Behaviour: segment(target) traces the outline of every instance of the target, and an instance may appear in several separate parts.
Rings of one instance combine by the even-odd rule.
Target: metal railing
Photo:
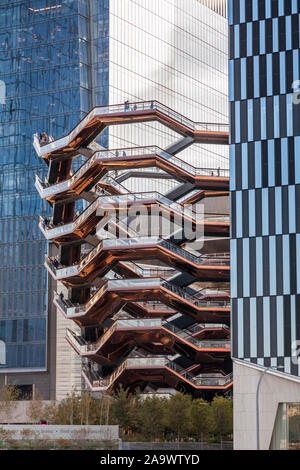
[[[75,305],[66,299],[61,298],[56,292],[55,295],[55,300],[66,316],[85,315],[87,312],[99,299],[107,290],[115,290],[125,288],[131,288],[133,289],[142,287],[145,289],[159,289],[161,286],[174,293],[183,299],[193,304],[198,307],[205,308],[217,307],[230,308],[230,301],[212,301],[202,300],[188,293],[183,289],[173,285],[159,278],[144,278],[146,279],[109,280],[96,292],[86,304]]]
[[[120,375],[125,368],[146,367],[153,367],[157,366],[166,367],[180,375],[184,379],[195,385],[196,387],[203,386],[225,386],[230,384],[233,379],[232,373],[225,376],[217,376],[212,374],[211,376],[206,375],[205,377],[201,376],[194,376],[190,373],[182,368],[177,364],[164,356],[162,357],[157,356],[155,357],[131,357],[122,362],[118,368],[107,378],[102,377],[99,372],[92,371],[85,367],[84,372],[93,387],[96,388],[100,387],[109,388]]]
[[[207,324],[203,323],[205,324],[198,324],[187,327],[186,329],[189,333],[193,335],[194,334],[199,333],[204,330],[208,328],[211,329],[217,328],[221,328],[226,330],[230,333],[230,329],[228,325],[220,323],[215,323]]]
[[[48,256],[46,256],[46,263],[51,272],[56,279],[63,279],[72,276],[78,275],[97,255],[102,250],[110,248],[116,250],[119,248],[138,246],[147,247],[145,246],[153,247],[156,245],[161,246],[198,266],[230,266],[230,261],[229,257],[222,257],[221,254],[216,258],[204,255],[197,256],[194,254],[166,240],[155,237],[141,237],[137,238],[130,238],[104,239],[93,249],[78,262],[74,265],[66,267],[55,266]]]
[[[117,319],[103,334],[96,342],[81,344],[84,339],[80,336],[78,336],[67,327],[66,334],[69,339],[81,353],[85,353],[94,352],[100,349],[103,345],[114,332],[119,329],[134,328],[152,328],[150,327],[164,328],[177,336],[199,348],[220,349],[226,349],[230,350],[230,341],[218,340],[203,340],[201,341],[196,339],[189,333],[161,319]]]
[[[193,177],[202,176],[229,177],[229,169],[213,168],[198,168],[184,161],[178,157],[170,154],[159,147],[155,146],[150,146],[146,147],[142,147],[118,149],[114,151],[110,150],[104,150],[98,151],[91,157],[68,179],[64,181],[50,185],[47,183],[42,181],[38,175],[36,175],[36,187],[42,198],[65,192],[91,168],[93,164],[97,163],[99,164],[104,163],[106,164],[112,161],[116,161],[129,157],[139,156],[144,157],[148,155],[156,155],[161,158],[166,162],[170,162],[174,166],[184,171]],[[105,176],[104,181],[117,187],[123,192],[128,193],[125,187],[110,177]]]
[[[92,119],[99,118],[104,115],[113,114],[122,114],[143,111],[157,111],[170,118],[189,129],[193,131],[203,131],[228,133],[230,125],[222,123],[196,123],[177,112],[159,102],[154,100],[154,101],[127,103],[98,107],[93,108],[74,128],[68,135],[47,144],[41,147],[39,139],[37,134],[34,135],[33,142],[34,147],[39,156],[46,155],[57,150],[68,146],[69,144],[76,136]]]
[[[77,228],[89,217],[91,213],[97,211],[97,209],[101,207],[106,211],[111,211],[115,212],[116,207],[124,211],[126,211],[129,205],[137,202],[142,204],[146,201],[155,201],[168,207],[172,211],[179,213],[182,218],[191,220],[197,224],[204,224],[206,221],[229,222],[229,215],[219,214],[202,214],[198,215],[190,209],[170,200],[166,197],[157,192],[146,192],[142,193],[132,193],[124,195],[108,196],[99,196],[99,198],[88,206],[73,222],[66,224],[52,227],[45,223],[44,219],[40,217],[41,227],[48,238],[52,238],[73,232]],[[130,226],[117,218],[114,222],[117,227],[119,225],[132,236],[139,235]],[[108,217],[107,224],[110,220]]]
[[[194,295],[189,294],[183,289],[171,283],[166,281],[162,281],[161,286],[172,292],[177,295],[192,303],[196,306],[199,306],[204,307],[202,306],[211,307],[229,307],[230,305],[230,301],[214,301],[202,300],[197,297]]]

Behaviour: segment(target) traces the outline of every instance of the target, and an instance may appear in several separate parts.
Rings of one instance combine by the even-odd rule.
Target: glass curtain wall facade
[[[231,224],[232,236],[231,251],[232,343],[233,357],[259,365],[276,368],[293,375],[299,376],[299,364],[293,357],[292,343],[300,338],[300,322],[298,313],[300,306],[300,170],[299,164],[300,136],[300,105],[293,105],[293,80],[299,80],[300,48],[299,25],[300,2],[288,0],[269,1],[229,0],[230,50],[229,74],[230,90],[231,140],[230,153],[232,217]]]
[[[46,245],[38,228],[38,214],[48,214],[49,208],[40,199],[34,187],[34,173],[40,174],[43,167],[32,147],[32,135],[42,129],[49,135],[62,135],[74,126],[75,122],[82,118],[91,105],[90,81],[91,77],[89,54],[90,47],[88,2],[76,0],[57,2],[53,0],[11,1],[2,0],[0,4],[0,75],[2,95],[0,107],[0,142],[1,150],[0,173],[0,224],[1,236],[0,255],[1,259],[0,280],[0,339],[6,343],[6,358],[4,366],[8,369],[46,368],[47,302],[46,298],[47,282],[43,264]]]
[[[228,123],[228,35],[227,20],[213,9],[212,3],[189,0],[188,3],[181,0],[153,0],[146,2],[139,0],[110,0],[109,21],[109,104],[140,101],[157,100],[196,122]],[[157,145],[165,148],[179,138],[177,134],[158,123],[148,123],[114,126],[109,131],[109,148],[118,148],[142,145]],[[181,152],[181,157],[194,166],[210,168],[228,168],[228,150],[226,146],[196,144]],[[142,191],[165,188],[175,184],[168,180],[143,180],[136,178],[125,182],[129,190]]]

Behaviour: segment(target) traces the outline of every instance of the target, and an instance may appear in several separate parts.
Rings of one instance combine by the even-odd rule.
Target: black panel
[[[248,237],[249,235],[249,208],[248,191],[243,191],[242,194],[242,200],[243,220],[243,237]]]
[[[270,274],[269,253],[269,238],[267,237],[263,237],[262,241],[263,257],[263,295],[267,297],[270,293],[270,288],[269,284],[270,280]]]
[[[248,185],[249,189],[254,189],[255,185],[255,168],[254,147],[254,143],[252,142],[251,141],[248,145]]]
[[[290,300],[291,300],[289,295],[285,295],[284,298],[283,302],[284,308],[284,354],[287,358],[287,356],[291,356],[291,304]]]
[[[246,55],[246,50],[247,46],[246,41],[246,23],[242,23],[241,25],[240,23],[240,57],[245,57]]]
[[[235,192],[231,192],[231,199],[230,197],[231,203],[231,238],[236,238],[236,194]]]
[[[268,192],[269,206],[269,231],[270,235],[274,235],[275,233],[275,188],[273,187],[274,188],[269,188]]]
[[[239,298],[243,297],[243,246],[243,239],[239,238],[238,240],[237,238],[237,277],[238,281],[237,286],[237,295]]]
[[[273,139],[274,137],[274,112],[273,97],[271,96],[266,98],[266,105],[267,125],[267,138],[269,139]]]
[[[280,135],[282,136],[286,136],[287,134],[287,128],[286,109],[286,95],[281,95],[279,96],[280,118]]]
[[[248,22],[252,21],[253,18],[252,11],[253,13],[252,2],[253,4],[252,0],[245,0],[245,6],[246,18],[246,22]]]
[[[298,15],[292,15],[292,48],[294,49],[298,49],[299,47],[299,19]]]
[[[272,72],[273,90],[273,94],[276,95],[280,94],[280,69],[279,58],[279,54],[273,54],[272,57]]]
[[[235,147],[235,151],[236,169],[235,167],[236,173],[236,190],[241,190],[242,188],[242,165],[241,150],[242,146],[239,144],[238,143]]]
[[[296,280],[297,274],[296,255],[295,257],[296,249],[296,236],[295,234],[291,234],[289,238],[290,246],[289,245],[290,255],[289,253],[290,259],[290,290],[291,294],[295,294],[297,291],[297,285]]]
[[[254,99],[253,102],[253,121],[254,119],[253,126],[253,137],[254,141],[259,141],[261,138],[261,103],[259,99]]]
[[[241,97],[241,79],[240,62],[239,60],[235,60],[234,63],[234,97],[235,101],[240,101]]]
[[[266,37],[266,53],[271,53],[273,50],[273,28],[272,21],[271,19],[267,19],[265,23]]]
[[[247,101],[245,100],[240,102],[240,114],[241,138],[241,142],[246,142],[248,139],[248,110]]]
[[[284,234],[288,234],[289,232],[289,201],[288,188],[289,187],[286,186],[282,187],[282,233]]]
[[[249,247],[250,267],[250,297],[255,297],[256,295],[256,239],[254,238],[250,238],[249,243]]]
[[[243,301],[243,306],[244,326],[244,357],[250,357],[250,299],[246,297]]]
[[[232,356],[234,357],[238,357],[238,332],[237,311],[237,299],[232,299],[231,304],[231,324],[232,344]]]
[[[264,338],[263,317],[263,298],[258,296],[257,301],[257,357],[263,357],[264,355],[264,346],[263,348],[264,342]]]
[[[262,205],[261,190],[256,190],[255,193],[256,213],[256,236],[261,236],[262,232]]]
[[[279,49],[280,51],[284,51],[286,48],[286,24],[285,17],[280,17],[278,18],[279,40]],[[286,0],[285,1],[286,3]]]
[[[271,12],[272,18],[274,18],[278,16],[278,0],[272,0],[271,8]]]
[[[295,184],[295,167],[294,148],[294,139],[290,137],[289,139],[288,137],[288,151],[289,171],[289,184],[291,185]]]
[[[252,51],[254,56],[259,54],[259,40],[258,40],[260,35],[259,24],[259,22],[255,21],[257,22],[253,22],[253,30],[252,35],[253,37],[252,42],[253,40],[252,47]]]
[[[266,55],[262,55],[259,57],[259,61],[260,77],[259,76],[260,84],[260,92],[261,96],[266,96],[267,92],[267,87],[266,83],[267,83],[266,63]]]
[[[240,2],[238,1],[234,1],[233,16],[233,23],[235,24],[239,24],[240,22]]]
[[[231,25],[229,27],[229,57],[230,59],[234,59],[234,52],[235,48],[234,37],[234,27],[235,26]]]
[[[283,295],[283,270],[282,266],[283,262],[282,247],[282,236],[276,236],[276,269],[277,289],[277,294],[279,295]]]
[[[277,313],[276,302],[276,298],[277,297],[274,296],[270,297],[270,348],[272,358],[277,356]]]
[[[252,99],[254,96],[254,80],[253,61],[253,57],[249,57],[246,62],[246,66],[247,72],[246,70],[247,78],[246,76],[247,84],[247,97],[248,99]]]
[[[282,175],[281,168],[281,140],[276,138],[274,148],[275,146],[275,184],[276,186],[280,186],[281,184],[281,173]]]

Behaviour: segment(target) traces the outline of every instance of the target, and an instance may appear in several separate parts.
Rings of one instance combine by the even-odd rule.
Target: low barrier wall
[[[56,439],[76,440],[107,441],[115,441],[119,440],[119,425],[104,426],[106,425],[101,426],[93,425],[90,426],[84,425],[11,425],[0,425],[0,433],[2,428],[10,433],[9,438],[13,440],[36,439],[58,440]]]

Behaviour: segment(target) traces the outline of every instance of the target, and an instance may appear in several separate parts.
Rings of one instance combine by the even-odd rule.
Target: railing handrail
[[[63,141],[69,144],[70,139],[74,138],[93,117],[112,113],[120,110],[122,113],[126,112],[130,112],[150,110],[150,109],[160,111],[170,117],[171,116],[178,122],[188,127],[192,130],[196,130],[195,126],[214,126],[219,129],[224,128],[229,128],[229,123],[211,123],[195,122],[169,107],[156,100],[149,100],[151,101],[133,102],[126,102],[121,104],[117,104],[104,106],[95,106],[87,113],[85,117],[80,120],[66,136],[56,139],[51,142],[46,144],[44,147],[48,147],[48,145],[58,143],[59,141]],[[39,139],[37,134],[34,134],[33,138],[35,150],[41,148]]]
[[[232,381],[233,377],[232,373],[230,373],[225,376],[218,376],[214,375],[203,377],[194,376],[190,373],[176,364],[175,362],[170,360],[164,356],[161,357],[157,356],[152,357],[130,357],[124,360],[108,378],[104,378],[98,373],[100,372],[91,371],[86,367],[83,368],[84,373],[88,376],[95,375],[97,380],[92,380],[92,382],[99,382],[99,386],[105,387],[109,388],[116,379],[127,366],[134,366],[149,365],[150,367],[154,365],[161,365],[175,371],[181,376],[197,386],[202,385],[223,386],[228,384]],[[217,383],[211,383],[212,381]]]
[[[146,150],[150,151],[149,155],[154,154],[160,157],[164,157],[166,161],[177,162],[177,166],[181,168],[190,168],[190,174],[197,176],[201,172],[207,172],[206,176],[210,176],[209,173],[214,172],[219,172],[225,175],[227,172],[227,177],[229,177],[229,169],[227,168],[195,167],[191,164],[184,161],[177,156],[170,154],[158,146],[142,146],[138,147],[126,147],[118,149],[110,149],[96,150],[91,157],[90,157],[66,180],[47,186],[47,188],[63,186],[70,186],[89,169],[94,162],[97,162],[98,158],[97,157],[107,153],[107,157],[102,158],[101,161],[107,160],[107,158],[112,159],[124,158],[124,155],[117,156],[115,152],[127,152],[132,151],[136,152],[140,151],[145,152]],[[40,186],[45,186],[40,177],[38,177]],[[109,158],[108,155],[110,155],[114,158]],[[146,155],[144,152],[142,155]]]
[[[71,271],[71,274],[79,273],[83,268],[87,266],[90,261],[95,258],[98,253],[103,249],[109,247],[114,247],[115,249],[119,246],[124,248],[124,246],[133,246],[139,244],[153,246],[155,245],[163,247],[174,253],[175,253],[199,266],[203,265],[218,266],[230,266],[230,261],[229,257],[225,262],[225,257],[219,257],[215,259],[204,255],[197,256],[171,242],[159,237],[139,237],[133,238],[120,238],[112,239],[110,238],[101,240],[98,245],[82,258],[80,261],[73,265],[59,268],[55,268],[49,257],[46,256],[47,264],[56,277],[58,270],[65,271]]]
[[[202,300],[188,293],[184,290],[160,278],[141,278],[143,279],[111,280],[107,280],[93,296],[89,300],[86,304],[82,304],[77,306],[73,305],[71,308],[77,313],[86,311],[97,301],[100,296],[110,288],[120,284],[125,287],[141,285],[150,285],[153,287],[160,286],[164,287],[178,295],[184,299],[198,306],[215,307],[213,306],[222,307],[226,307],[230,306],[230,301],[212,301]],[[56,292],[55,297],[61,307],[65,312],[68,316],[67,310],[69,308],[65,305],[65,301],[59,298],[58,294]]]
[[[79,344],[79,340],[76,334],[68,328],[66,329],[67,335],[72,342],[76,342],[77,346],[80,350],[84,349],[84,352],[95,351],[101,348],[102,346],[107,340],[118,328],[134,327],[138,328],[141,327],[162,327],[179,336],[184,340],[193,344],[200,348],[210,348],[214,347],[227,349],[230,348],[230,340],[197,340],[189,333],[187,333],[183,330],[159,318],[155,318],[153,319],[116,319],[113,323],[103,334],[98,340],[91,343]]]

